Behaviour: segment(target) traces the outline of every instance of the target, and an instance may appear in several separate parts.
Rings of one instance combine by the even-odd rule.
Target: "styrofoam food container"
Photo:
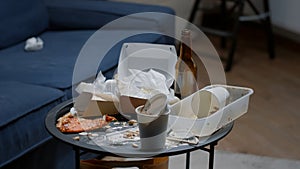
[[[169,86],[173,83],[173,80],[175,76],[175,67],[177,60],[177,55],[176,51],[175,46],[171,45],[154,44],[146,43],[124,43],[122,47],[119,59],[118,68],[118,79],[122,79],[131,75],[129,69],[146,70],[152,69],[157,71],[165,75]]]
[[[207,117],[197,118],[194,112],[191,112],[193,104],[197,104],[197,100],[192,102],[192,99],[188,97],[175,104],[171,106],[171,113],[169,119],[168,130],[172,129],[173,131],[180,130],[184,130],[189,131],[199,136],[206,136],[210,135],[227,124],[235,120],[247,112],[248,108],[250,95],[253,94],[253,90],[249,88],[233,86],[223,85],[210,85],[198,91],[191,95],[191,98],[202,90],[206,90],[218,87],[223,87],[228,91],[229,95],[226,105]]]

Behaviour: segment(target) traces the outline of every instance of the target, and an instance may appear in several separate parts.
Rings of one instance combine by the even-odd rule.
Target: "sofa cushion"
[[[16,82],[0,82],[0,121],[0,145],[3,145],[0,149],[0,167],[30,151],[35,147],[51,138],[44,126],[44,122],[46,115],[53,107],[61,102],[60,99],[64,94],[60,90],[40,86],[32,85]]]
[[[39,142],[35,148],[34,149],[30,149],[30,152],[23,153],[26,151],[22,151],[22,157],[19,157],[19,155],[16,155],[13,161],[9,160],[7,164],[1,163],[5,165],[2,167],[0,162],[0,168],[3,169],[75,169],[75,152],[72,146],[69,145],[52,137],[51,138],[51,139],[44,142]],[[17,148],[12,148],[15,149]]]
[[[96,1],[68,0],[47,0],[46,4],[49,10],[50,26],[51,28],[66,29],[98,29],[103,26],[121,17],[131,15],[131,14],[147,12],[160,13],[175,15],[174,10],[168,7],[154,5],[134,3],[122,2],[106,1],[100,0]],[[148,29],[155,30],[166,31],[165,28],[174,29],[174,24],[168,16],[167,18],[162,15],[157,14],[157,15],[152,14],[152,17],[140,14],[142,15],[131,17],[126,17],[125,24],[118,24],[114,29],[124,30],[125,29]]]
[[[54,31],[50,32],[42,33],[41,37],[44,42],[44,47],[42,50],[34,52],[27,52],[23,50],[25,43],[21,43],[12,47],[0,51],[0,77],[4,80],[12,80],[52,87],[57,88],[66,88],[71,86],[72,74],[74,65],[77,57],[82,47],[87,39],[91,36],[94,31]]]
[[[46,87],[27,84],[22,83],[18,82],[0,82],[0,94],[1,92],[0,101],[1,108],[0,111],[0,127],[4,126],[10,122],[19,118],[25,115],[30,112],[35,110],[53,101],[58,99],[63,96],[63,92],[56,89]]]
[[[25,43],[21,43],[13,47],[2,50],[0,50],[0,79],[8,81],[15,80],[32,84],[36,84],[55,88],[64,89],[72,87],[72,83],[73,72],[76,61],[81,49],[90,36],[96,31],[50,31],[42,34],[41,37],[44,41],[44,47],[42,50],[34,52],[25,52],[23,49]],[[100,68],[104,73],[116,67],[117,65],[121,47],[124,42],[155,42],[160,39],[161,35],[147,34],[149,35],[137,35],[123,41],[120,41],[115,47],[110,50],[101,63]],[[101,38],[105,40],[111,38],[117,38],[123,31],[103,31],[101,34]],[[94,44],[100,51],[104,48],[105,44]],[[88,56],[81,62],[90,63]],[[90,72],[91,74],[97,72]]]
[[[0,49],[6,47],[24,40],[29,37],[34,36],[40,33],[45,30],[48,26],[49,19],[48,16],[47,9],[42,0],[28,0],[24,1],[16,0],[1,0],[0,3],[0,22],[1,20],[0,29],[1,34],[0,39]]]

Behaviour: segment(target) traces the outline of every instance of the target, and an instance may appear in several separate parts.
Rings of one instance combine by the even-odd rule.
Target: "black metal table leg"
[[[214,165],[214,153],[216,144],[210,144],[209,155],[209,164],[208,168],[211,169],[213,169]]]
[[[186,169],[189,169],[190,167],[190,152],[187,152],[186,155]]]
[[[74,146],[73,148],[75,152],[75,169],[80,169],[80,149],[78,147]]]

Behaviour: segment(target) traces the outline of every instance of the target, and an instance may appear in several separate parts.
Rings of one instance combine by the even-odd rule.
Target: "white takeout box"
[[[118,79],[122,79],[129,76],[130,74],[129,70],[132,69],[143,70],[147,70],[152,69],[157,71],[165,75],[167,80],[171,85],[175,76],[175,67],[177,60],[177,55],[175,46],[171,45],[152,44],[146,43],[124,43],[122,47],[119,59],[118,68]]]
[[[247,112],[248,108],[249,100],[251,94],[253,94],[253,90],[249,88],[233,86],[221,85],[213,85],[205,87],[201,90],[216,87],[218,86],[223,87],[229,92],[229,96],[227,104],[216,112],[206,117],[201,118],[197,118],[193,112],[188,111],[192,109],[192,102],[193,98],[200,98],[198,97],[194,97],[200,90],[191,95],[188,97],[178,102],[171,106],[171,114],[169,115],[169,119],[168,130],[172,129],[174,131],[184,131],[191,132],[199,136],[208,136],[212,134],[219,129],[226,125],[235,120]],[[193,101],[193,105],[197,103],[196,101]]]
[[[110,101],[106,101],[102,99],[98,99],[97,97],[93,97],[93,93],[83,92],[75,99],[74,106],[74,108],[78,111],[78,115],[85,117],[93,116],[94,117],[106,115],[113,115],[118,113],[117,106],[118,108],[118,102]]]
[[[121,80],[126,77],[130,76],[130,69],[143,70],[148,71],[146,70],[152,69],[162,74],[166,77],[168,85],[171,86],[172,83],[175,76],[175,65],[177,61],[177,55],[175,46],[171,45],[166,45],[143,43],[124,43],[122,47],[119,59],[118,70],[118,79]],[[117,114],[118,112],[127,113],[135,113],[135,108],[146,103],[147,98],[140,98],[132,96],[124,95],[120,92],[119,101],[109,101],[98,98],[94,96],[92,90],[94,89],[90,89],[87,91],[82,93],[76,98],[74,107],[84,116],[97,116],[107,114]],[[91,85],[89,88],[93,88]]]
[[[145,71],[152,69],[166,76],[167,86],[171,86],[173,82],[175,75],[175,67],[177,60],[177,55],[175,46],[171,45],[152,44],[146,43],[124,43],[122,47],[119,59],[118,70],[118,79],[121,80],[125,78],[130,76],[131,74],[129,70],[134,69],[138,70]],[[146,103],[147,98],[141,98],[120,93],[120,111],[123,113],[135,113],[135,108]]]

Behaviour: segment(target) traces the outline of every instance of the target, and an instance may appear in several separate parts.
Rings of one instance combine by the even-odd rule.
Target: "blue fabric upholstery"
[[[41,35],[44,42],[44,47],[42,50],[34,52],[25,52],[23,48],[25,44],[22,43],[0,51],[0,79],[5,80],[14,80],[28,83],[35,84],[57,88],[67,88],[71,86],[73,67],[80,50],[84,44],[87,39],[91,36],[94,31],[55,31],[49,32],[49,31]]]
[[[0,0],[0,7],[0,131],[0,169],[11,169],[27,168],[34,169],[42,168],[51,169],[74,168],[74,153],[70,147],[52,138],[46,130],[44,124],[44,119],[49,110],[59,103],[72,97],[72,80],[75,63],[80,52],[85,43],[98,28],[114,20],[127,15],[140,12],[160,12],[174,14],[173,10],[169,8],[158,6],[118,2],[90,0]],[[106,28],[99,37],[102,41],[93,45],[100,51],[104,51],[100,56],[105,56],[95,72],[88,71],[93,74],[101,70],[107,78],[112,77],[118,62],[121,47],[124,42],[171,43],[168,37],[160,35],[167,30],[173,29],[174,24],[172,19],[170,20],[163,16],[153,17],[133,17],[114,27]],[[24,51],[25,40],[33,36],[40,36],[44,42],[44,47],[41,51],[29,52]],[[119,35],[133,31],[132,24],[135,31],[140,30],[143,34],[120,39]],[[111,39],[119,39],[109,51],[105,50]],[[87,55],[82,61],[86,62],[90,60]],[[91,66],[87,64],[84,68]],[[96,51],[95,55],[100,55]],[[43,1],[47,1],[45,5]]]
[[[44,120],[47,113],[52,107],[60,103],[59,99],[63,96],[63,92],[55,89],[27,84],[16,82],[0,82],[0,106],[1,104],[0,113],[0,136],[0,145],[2,145],[0,149],[0,167],[5,164],[19,157],[32,149],[39,144],[43,143],[44,141],[49,139],[50,135],[46,131],[44,127]]]
[[[88,39],[95,31],[82,30],[80,31],[48,31],[40,36],[44,40],[45,46],[42,50],[34,52],[25,52],[23,49],[25,43],[21,43],[15,46],[0,51],[0,79],[8,81],[14,80],[28,83],[52,87],[54,88],[65,89],[70,88],[72,84],[73,71],[76,60],[82,47]],[[124,41],[139,42],[156,42],[160,37],[160,35],[149,34],[147,35],[141,35],[135,36],[120,42],[113,48],[109,52],[105,57],[100,66],[100,68],[104,73],[109,70],[117,66],[121,47]],[[104,31],[102,38],[115,38],[111,36],[118,36],[118,31]],[[101,49],[101,44],[99,44],[99,48]]]
[[[0,128],[6,125],[10,122],[19,118],[25,115],[29,112],[33,111],[48,103],[58,99],[63,96],[63,92],[56,89],[33,85],[16,82],[0,82],[0,94],[1,92],[0,103],[1,107],[0,112]]]
[[[46,7],[43,2],[44,1],[38,0],[0,0],[0,22],[1,20],[0,29],[0,34],[1,32],[0,41],[0,49],[19,42],[24,40],[29,37],[34,36],[40,33],[45,30],[48,26],[48,15]]]
[[[70,146],[56,139],[52,138],[52,139],[46,141],[42,143],[37,144],[37,146],[31,148],[29,152],[23,151],[23,153],[22,157],[18,158],[11,163],[2,167],[0,166],[1,169],[75,169],[75,157],[74,159],[75,153],[73,147]]]
[[[161,6],[153,5],[145,5],[133,3],[128,3],[107,1],[91,0],[87,1],[77,0],[48,0],[47,6],[49,10],[50,23],[50,27],[64,29],[68,28],[77,29],[97,29],[114,20],[124,16],[136,13],[147,12],[159,12],[173,15],[176,13],[170,8]],[[147,18],[147,23],[153,22],[158,23],[162,25],[169,21],[162,20],[164,18]],[[148,24],[144,22],[143,25]],[[142,24],[138,26],[143,26]],[[142,28],[145,29],[145,27]]]

